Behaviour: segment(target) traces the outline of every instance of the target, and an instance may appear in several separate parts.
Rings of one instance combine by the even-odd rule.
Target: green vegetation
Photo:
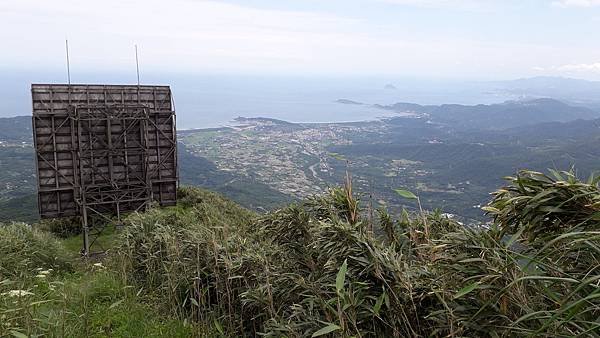
[[[417,204],[401,198],[394,191],[399,185],[419,194],[424,209],[442,208],[464,223],[475,224],[488,220],[479,207],[490,201],[489,193],[502,184],[501,177],[515,174],[520,167],[535,170],[576,166],[581,176],[587,176],[598,167],[600,135],[598,113],[552,100],[544,99],[501,104],[468,106],[457,105],[423,106],[402,103],[381,108],[400,112],[413,111],[413,116],[400,116],[384,120],[355,123],[296,124],[272,119],[238,119],[243,127],[179,131],[178,161],[180,177],[183,184],[198,186],[218,192],[252,210],[272,210],[308,196],[322,193],[342,180],[347,169],[353,172],[356,193],[371,197],[374,203],[387,206],[392,213],[399,213],[404,208],[417,209]],[[35,221],[35,169],[29,117],[0,119],[0,199],[0,221]]]
[[[329,146],[327,150],[339,153],[351,163],[350,168],[357,180],[357,192],[374,192],[378,199],[386,200],[398,212],[402,205],[416,208],[415,204],[409,204],[397,199],[393,190],[398,186],[406,187],[420,194],[424,207],[431,209],[441,207],[446,211],[479,222],[487,219],[478,207],[490,201],[489,193],[502,184],[501,177],[515,174],[519,168],[529,168],[540,171],[549,168],[568,168],[575,165],[580,175],[587,176],[597,169],[600,155],[599,120],[587,121],[582,120],[565,123],[549,123],[497,131],[481,130],[455,130],[447,125],[429,123],[423,119],[396,118],[385,122],[389,129],[364,141],[352,136],[353,144]],[[347,165],[338,161],[331,161],[333,179],[340,180]],[[397,161],[403,159],[402,164]]]
[[[16,144],[6,145],[1,144],[0,147],[0,169],[2,173],[0,176],[0,202],[10,198],[21,197],[35,193],[35,168],[33,148],[29,145]]]
[[[22,223],[4,224],[0,224],[0,337],[103,337],[107,336],[128,337],[154,336],[173,337],[186,337],[194,335],[202,335],[201,326],[194,324],[187,324],[180,320],[162,315],[152,303],[142,297],[140,291],[127,284],[110,258],[104,262],[94,261],[82,261],[77,258],[79,247],[72,251],[65,249],[71,246],[70,239],[63,244],[46,232],[36,230]]]
[[[181,178],[183,184],[194,185],[219,192],[247,208],[255,210],[271,210],[294,200],[293,198],[251,178],[236,175],[219,169],[211,162],[203,158],[190,154],[186,147],[180,144],[178,151],[179,167]],[[9,145],[5,147],[0,146],[0,172],[4,173],[0,177],[0,222],[20,221],[32,223],[38,220],[34,167],[35,168],[33,149],[31,146]],[[0,130],[0,141],[3,139]],[[62,224],[54,224],[58,226]]]
[[[74,259],[76,236],[59,241],[46,232],[18,223],[0,226],[0,336],[163,336],[167,337],[263,335],[267,337],[368,336],[386,337],[415,336],[543,336],[547,337],[600,336],[600,249],[600,178],[580,182],[572,172],[540,173],[524,171],[508,180],[508,185],[494,193],[494,199],[484,209],[493,217],[494,223],[479,227],[466,227],[438,212],[401,212],[397,218],[382,209],[361,208],[361,202],[355,198],[349,178],[344,187],[265,214],[257,214],[211,192],[193,188],[182,188],[178,206],[129,215],[123,232],[110,234],[104,241],[113,245],[102,261]],[[400,198],[417,199],[411,191],[395,189]]]
[[[510,233],[522,232],[528,234],[529,242],[534,242],[538,240],[549,240],[557,233],[572,229],[582,230],[597,227],[600,220],[600,196],[598,192],[598,184],[600,180],[600,176],[590,176],[587,182],[579,182],[573,171],[565,172],[560,172],[550,169],[551,177],[542,173],[529,171],[521,171],[518,176],[508,178],[510,185],[493,193],[495,198],[488,206],[483,209],[493,216],[496,223],[502,225],[505,232]]]
[[[490,201],[489,193],[502,184],[501,177],[515,174],[521,167],[536,170],[577,166],[580,175],[587,176],[597,168],[600,155],[599,136],[600,120],[574,120],[578,118],[597,118],[598,114],[583,108],[567,106],[553,99],[490,105],[464,106],[459,105],[421,106],[400,104],[384,108],[400,112],[413,111],[415,115],[361,123],[293,124],[277,121],[247,121],[246,128],[257,132],[249,136],[234,128],[222,128],[217,134],[212,130],[186,131],[179,139],[187,148],[188,164],[201,157],[223,173],[235,178],[237,183],[211,187],[212,180],[189,180],[198,173],[189,168],[191,175],[182,170],[182,176],[188,184],[199,185],[221,192],[246,206],[252,207],[243,196],[267,196],[269,210],[280,206],[284,199],[271,192],[275,190],[300,199],[322,192],[342,181],[347,168],[353,172],[356,192],[365,196],[372,196],[374,202],[385,201],[391,212],[398,213],[404,208],[417,209],[416,203],[402,199],[393,190],[400,185],[419,194],[423,206],[429,209],[442,208],[465,223],[476,224],[488,219],[479,207]],[[239,186],[243,190],[242,180],[252,181],[255,191],[262,190],[262,194],[232,194],[225,189]],[[182,160],[182,169],[187,164]]]
[[[51,234],[33,229],[30,226],[23,223],[13,223],[0,226],[0,273],[1,279],[36,275],[35,271],[42,270],[54,269],[62,271],[69,271],[71,267],[68,261],[68,256],[60,244]]]
[[[292,201],[292,198],[274,189],[263,183],[258,182],[250,177],[246,177],[218,169],[215,164],[204,158],[192,154],[189,149],[182,144],[178,144],[178,153],[179,167],[182,183],[184,184],[198,186],[218,192],[247,208],[254,210],[270,210],[283,205]]]
[[[5,200],[0,200],[0,222],[5,221],[11,221],[11,220],[27,222],[33,222],[39,219],[37,207],[37,202],[36,195],[32,194],[21,197],[16,197]]]

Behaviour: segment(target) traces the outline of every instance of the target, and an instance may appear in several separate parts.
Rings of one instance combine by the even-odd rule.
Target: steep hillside
[[[97,241],[110,251],[83,261],[79,255],[82,240],[80,236],[58,239],[45,230],[50,229],[45,222],[31,225],[20,223],[0,223],[0,337],[34,337],[38,336],[63,337],[203,337],[219,335],[218,331],[211,324],[191,322],[164,312],[158,299],[154,299],[130,283],[118,256],[111,254],[114,245],[128,241],[125,233],[116,233],[109,228]],[[180,194],[179,206],[166,209],[149,211],[146,216],[156,213],[168,215],[168,224],[172,226],[193,220],[206,222],[212,226],[236,226],[255,217],[253,213],[218,195],[207,191],[195,190],[190,194],[184,189]],[[99,246],[94,246],[94,250],[99,250]]]
[[[76,262],[65,249],[77,237],[58,242],[49,235],[21,224],[0,226],[0,312],[5,323],[0,326],[0,335],[103,336],[162,336],[166,337],[217,336],[315,337],[322,336],[420,337],[431,336],[593,336],[600,335],[600,288],[597,283],[600,258],[596,249],[600,244],[600,179],[584,183],[568,172],[544,174],[522,171],[497,192],[485,209],[493,218],[493,226],[467,228],[438,212],[388,214],[383,208],[375,214],[354,197],[349,181],[345,187],[266,214],[257,215],[213,193],[193,188],[182,189],[178,206],[129,215],[122,233],[108,235],[113,246],[102,262]],[[415,198],[409,191],[398,191],[404,198]]]
[[[181,184],[197,186],[213,190],[219,192],[241,204],[251,209],[256,209],[269,210],[294,200],[293,198],[278,191],[266,185],[244,176],[237,176],[230,172],[219,170],[214,163],[202,157],[191,154],[183,144],[179,144],[178,152],[180,167]]]

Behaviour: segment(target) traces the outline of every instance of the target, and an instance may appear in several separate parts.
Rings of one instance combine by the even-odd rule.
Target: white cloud
[[[600,74],[600,62],[596,62],[592,63],[587,63],[571,64],[567,64],[556,67],[557,71],[570,72],[599,72]]]
[[[554,6],[567,8],[565,7],[589,7],[600,6],[600,0],[558,0],[560,1],[555,1],[552,3]]]
[[[432,7],[441,6],[445,6],[460,5],[466,3],[474,3],[474,1],[466,0],[380,0],[384,2],[399,4],[402,5],[419,6]]]
[[[175,0],[167,2],[159,0],[107,0],[100,2],[66,0],[44,1],[28,0],[0,2],[0,38],[3,42],[3,51],[0,55],[0,64],[21,63],[24,68],[33,65],[63,64],[64,38],[68,36],[71,48],[72,65],[126,67],[131,65],[133,43],[140,44],[141,64],[174,69],[227,69],[269,67],[278,64],[296,64],[309,63],[315,56],[315,52],[330,53],[341,45],[365,43],[364,38],[354,27],[359,21],[324,13],[280,10],[258,9],[215,1]]]
[[[486,0],[378,0],[381,2],[400,5],[418,7],[431,8],[454,9],[464,10],[477,11],[489,10],[490,5],[493,5],[493,2]]]
[[[600,75],[600,62],[593,62],[591,63],[577,63],[565,64],[557,66],[548,66],[544,67],[538,66],[532,67],[532,70],[538,73],[557,75],[568,76],[576,76],[580,78],[584,78],[597,79],[598,75]]]
[[[403,21],[386,22],[371,16],[348,17],[326,12],[256,8],[217,1],[193,0],[114,0],[92,1],[69,0],[0,0],[0,40],[2,44],[0,66],[15,69],[64,69],[64,37],[69,38],[72,73],[122,71],[135,71],[133,46],[136,42],[140,48],[140,65],[143,71],[256,73],[262,74],[398,74],[410,76],[453,77],[468,77],[521,76],[542,59],[551,64],[564,64],[582,56],[596,58],[600,53],[596,45],[591,44],[577,50],[566,48],[560,43],[546,44],[513,39],[509,34],[506,38],[489,38],[481,34],[461,34],[424,18],[417,24]],[[450,9],[480,4],[494,5],[492,0],[373,0],[397,3],[399,13],[404,9],[399,5],[424,6],[445,6]]]

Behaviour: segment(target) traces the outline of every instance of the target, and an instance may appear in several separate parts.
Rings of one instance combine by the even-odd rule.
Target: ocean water
[[[274,118],[292,122],[341,122],[370,120],[396,115],[392,112],[374,107],[374,104],[391,104],[399,102],[409,102],[423,104],[459,103],[464,104],[494,103],[506,101],[512,97],[492,93],[471,83],[460,86],[444,83],[408,81],[387,81],[383,79],[318,79],[238,77],[222,77],[201,77],[193,80],[187,79],[175,80],[172,84],[178,117],[178,125],[180,129],[214,127],[229,125],[237,116]],[[344,104],[336,102],[339,98],[363,103],[363,105]],[[395,89],[385,88],[392,83]]]
[[[250,81],[223,81],[216,80],[208,82],[200,81],[181,85],[177,83],[173,84],[174,95],[180,128],[191,128],[214,127],[228,125],[237,117],[265,117],[279,119],[291,122],[342,122],[371,120],[384,117],[392,116],[394,113],[381,109],[375,108],[370,104],[387,102],[390,100],[383,101],[383,97],[372,97],[358,90],[354,92],[334,85],[326,86],[310,83],[283,83],[279,81],[270,82]],[[343,104],[335,101],[343,98],[364,102],[364,105]]]
[[[409,102],[423,104],[437,104],[450,103],[473,104],[502,102],[512,97],[495,94],[479,84],[463,82],[449,82],[403,79],[352,77],[322,78],[312,77],[256,76],[152,73],[142,75],[142,84],[170,84],[174,97],[179,129],[208,128],[231,125],[236,117],[267,117],[293,122],[341,122],[370,120],[392,116],[393,112],[373,107],[373,104],[392,104],[398,102]],[[30,115],[29,83],[64,83],[64,74],[21,72],[6,74],[0,78],[0,97],[5,104],[0,109],[0,116]],[[135,83],[135,74],[74,74],[72,83]],[[364,105],[340,104],[337,99],[346,99],[364,103]]]

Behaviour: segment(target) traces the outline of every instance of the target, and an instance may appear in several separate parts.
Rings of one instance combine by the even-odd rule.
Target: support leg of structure
[[[88,258],[90,251],[89,229],[87,210],[87,208],[83,207],[82,214],[82,218],[83,236],[83,244],[82,255]]]

